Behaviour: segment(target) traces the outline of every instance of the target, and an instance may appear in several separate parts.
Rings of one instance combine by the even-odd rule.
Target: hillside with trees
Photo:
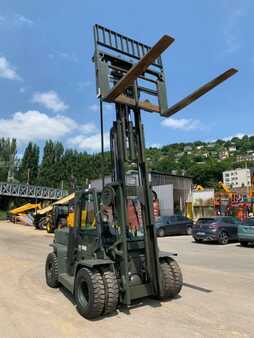
[[[44,147],[41,152],[39,146],[31,142],[28,143],[24,151],[22,158],[16,159],[17,149],[16,140],[4,139],[0,139],[0,181],[6,181],[9,174],[9,178],[24,183],[36,184],[59,188],[61,187],[67,189],[73,184],[77,186],[83,186],[86,181],[100,177],[101,171],[101,154],[90,154],[72,149],[64,149],[62,142],[55,142],[51,140],[46,141]],[[233,168],[246,167],[250,168],[254,166],[254,136],[245,136],[241,138],[235,137],[228,141],[220,140],[208,143],[199,141],[191,143],[177,143],[164,146],[160,148],[150,148],[146,149],[146,156],[150,169],[175,174],[192,176],[194,183],[203,185],[207,187],[215,187],[218,181],[222,179],[222,172]],[[111,159],[110,152],[105,152],[105,174],[111,174]]]

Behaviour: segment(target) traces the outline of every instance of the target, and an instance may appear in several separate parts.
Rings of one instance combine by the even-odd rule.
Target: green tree
[[[47,186],[59,188],[64,177],[63,172],[63,160],[64,148],[61,142],[53,142],[52,140],[48,140],[45,144],[43,152],[43,156],[42,161],[40,168],[40,172],[39,179],[40,184]]]
[[[29,142],[24,152],[24,153],[19,170],[19,180],[22,182],[26,182],[30,184],[35,184],[37,183],[39,164],[39,147],[35,144],[31,142]]]
[[[16,141],[15,139],[5,138],[1,138],[0,141],[0,180],[2,181],[6,181],[8,177],[8,173],[9,175],[10,176],[14,176],[16,172],[16,156],[17,148]]]

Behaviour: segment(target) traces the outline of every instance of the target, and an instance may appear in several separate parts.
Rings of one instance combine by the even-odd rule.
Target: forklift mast
[[[138,231],[134,232],[134,239],[144,242],[144,268],[148,276],[147,288],[151,287],[150,292],[155,295],[159,295],[162,287],[160,275],[159,260],[159,255],[152,211],[152,189],[145,157],[145,146],[143,125],[141,119],[141,109],[150,113],[154,112],[166,117],[171,116],[237,72],[233,67],[209,82],[179,102],[169,108],[167,100],[165,79],[161,55],[175,40],[168,35],[164,35],[155,45],[151,47],[99,25],[94,25],[94,36],[95,50],[93,60],[95,64],[96,75],[97,95],[100,101],[100,107],[102,147],[102,161],[104,149],[103,112],[103,102],[115,103],[116,117],[110,132],[110,147],[112,159],[112,182],[111,187],[115,192],[115,206],[117,222],[121,230],[119,247],[122,254],[120,266],[124,296],[123,303],[131,304],[132,295],[129,285],[129,270],[130,259],[134,245],[130,237],[128,206],[131,201],[138,201],[140,212],[140,221],[142,225],[142,240],[139,236]],[[134,186],[128,185],[128,169],[134,169],[136,180]],[[107,185],[103,191],[108,191]],[[102,181],[104,186],[104,172]]]
[[[159,55],[154,60],[151,66],[144,71],[139,78],[134,78],[124,91],[113,100],[115,103],[116,117],[110,132],[110,147],[112,159],[112,186],[115,192],[115,206],[117,222],[120,228],[121,238],[119,246],[123,253],[120,265],[122,279],[125,289],[125,303],[130,304],[132,296],[128,286],[129,275],[128,260],[134,240],[144,243],[143,247],[145,254],[145,265],[154,294],[159,294],[160,287],[159,278],[159,262],[156,236],[153,225],[152,204],[152,189],[145,158],[145,146],[143,125],[141,121],[141,108],[149,111],[156,110],[157,112],[165,110],[167,106],[166,90],[165,86],[162,61]],[[94,60],[96,68],[97,95],[101,101],[112,102],[108,97],[112,92],[112,87],[118,84],[138,60],[151,50],[150,47],[98,25],[94,25],[94,31],[95,47]],[[128,211],[128,206],[133,200],[139,207],[140,213],[139,217],[141,228],[138,232],[132,232],[133,240],[130,239],[130,235]],[[130,185],[131,178],[128,169],[132,169],[134,184]],[[157,100],[157,106],[147,100],[151,96],[153,101]]]

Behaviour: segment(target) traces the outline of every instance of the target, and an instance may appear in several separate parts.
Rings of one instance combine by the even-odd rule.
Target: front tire
[[[53,231],[51,223],[48,222],[46,226],[47,233],[52,233],[55,231]]]
[[[56,288],[59,286],[58,277],[58,266],[57,257],[55,253],[53,252],[48,254],[45,267],[45,272],[47,285],[52,288]]]
[[[240,245],[243,247],[247,247],[248,246],[248,242],[246,241],[240,241]]]
[[[183,279],[181,270],[178,264],[175,260],[171,258],[167,258],[160,261],[160,266],[162,282],[162,288],[160,296],[160,299],[163,300],[175,298],[180,292],[182,288],[183,283]]]
[[[219,244],[224,245],[228,244],[229,240],[229,238],[228,234],[224,231],[222,231],[222,233],[221,231],[219,235],[218,242]]]
[[[99,317],[102,313],[104,308],[105,300],[105,293],[103,281],[101,274],[95,269],[82,268],[78,272],[75,281],[75,298],[78,310],[80,314],[84,317],[88,319],[93,319]]]
[[[103,270],[102,272],[102,276],[104,284],[105,292],[105,304],[103,314],[109,314],[115,311],[117,307],[119,298],[119,288],[115,272],[113,272],[109,270]]]

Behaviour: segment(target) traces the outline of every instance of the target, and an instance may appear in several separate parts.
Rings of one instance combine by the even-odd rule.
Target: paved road
[[[177,251],[179,255],[178,259],[183,270],[185,285],[179,298],[172,301],[160,303],[154,300],[147,300],[127,311],[122,309],[115,315],[95,321],[89,321],[81,317],[77,312],[70,296],[63,290],[55,290],[47,287],[44,278],[44,262],[49,249],[48,245],[53,236],[24,226],[0,222],[0,338],[14,338],[103,337],[210,337],[254,337],[254,248],[242,248],[235,244],[224,246],[200,244],[192,243],[192,238],[187,236],[171,237],[160,239],[160,249],[165,250]]]

